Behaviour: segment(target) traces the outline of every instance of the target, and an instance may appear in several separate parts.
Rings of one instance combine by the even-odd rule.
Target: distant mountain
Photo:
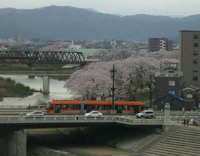
[[[27,10],[28,9],[19,10],[11,8],[4,9],[0,9],[0,38],[9,38],[17,34],[19,34],[25,38],[29,39],[34,38],[48,39],[55,40],[61,39],[62,40],[91,40],[114,39],[118,39],[130,41],[130,40],[141,41],[147,41],[149,37],[167,37],[175,41],[178,41],[179,35],[179,30],[196,30],[200,29],[200,15],[195,15],[182,18],[175,18],[164,16],[159,16],[143,15],[143,14],[132,16],[120,16],[100,13],[93,10],[84,9],[69,7],[53,6],[43,8]]]

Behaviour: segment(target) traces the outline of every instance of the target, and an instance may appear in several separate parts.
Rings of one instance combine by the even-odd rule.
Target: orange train
[[[47,108],[46,112],[49,113],[83,113],[91,111],[99,111],[105,113],[109,113],[110,109],[111,111],[112,101],[76,101],[58,100],[52,100],[47,104]],[[138,102],[128,101],[127,102],[123,101],[115,101],[115,108],[119,114],[120,113],[131,114],[141,112],[142,102]]]

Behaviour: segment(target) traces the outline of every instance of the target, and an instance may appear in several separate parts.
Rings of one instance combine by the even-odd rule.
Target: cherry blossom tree
[[[142,91],[150,86],[150,78],[154,73],[160,71],[161,62],[164,69],[169,62],[173,62],[178,60],[178,51],[167,52],[169,51],[162,51],[149,53],[149,52],[143,50],[138,52],[134,51],[129,52],[130,56],[127,58],[119,60],[118,57],[115,57],[114,61],[103,62],[99,62],[90,64],[83,69],[73,73],[70,77],[66,82],[65,87],[69,89],[76,94],[80,95],[84,99],[95,99],[98,91],[101,91],[105,98],[111,94],[112,81],[111,76],[111,70],[114,63],[117,73],[116,71],[115,81],[115,85],[116,89],[115,93],[116,95],[116,99],[124,98],[129,99],[133,96],[133,94],[139,91]],[[110,55],[108,59],[110,61]]]

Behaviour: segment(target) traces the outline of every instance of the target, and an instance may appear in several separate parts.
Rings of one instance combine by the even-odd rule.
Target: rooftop
[[[179,32],[200,32],[200,30],[182,30]]]

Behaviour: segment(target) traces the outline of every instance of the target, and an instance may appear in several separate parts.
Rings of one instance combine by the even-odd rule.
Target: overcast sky
[[[200,0],[0,0],[0,8],[6,8],[10,7],[14,8],[27,9],[43,7],[52,5],[63,6],[70,6],[82,8],[91,8],[96,10],[100,12],[107,13],[122,15],[148,14],[155,15],[160,15],[181,16],[186,16],[194,14],[199,14],[200,12]]]

